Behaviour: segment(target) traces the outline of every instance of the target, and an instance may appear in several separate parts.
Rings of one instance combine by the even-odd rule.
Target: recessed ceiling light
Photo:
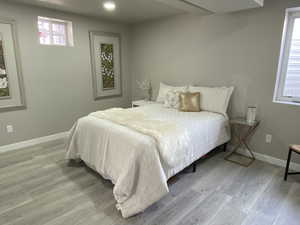
[[[110,1],[107,1],[103,2],[103,6],[105,10],[106,9],[108,11],[114,11],[116,9],[116,5],[114,1],[108,0]]]

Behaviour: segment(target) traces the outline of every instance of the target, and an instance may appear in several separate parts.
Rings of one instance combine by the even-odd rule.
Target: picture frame
[[[91,61],[92,71],[93,91],[94,99],[97,100],[105,98],[116,97],[122,96],[121,58],[121,35],[117,33],[112,33],[101,31],[90,31],[89,34],[90,41]]]
[[[17,31],[16,23],[13,19],[0,18],[0,112],[23,109],[26,108],[24,86],[21,68],[21,62],[20,58]]]

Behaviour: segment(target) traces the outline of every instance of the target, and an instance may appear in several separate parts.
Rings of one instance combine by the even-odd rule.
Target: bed
[[[107,111],[100,111],[79,119],[74,125],[71,131],[67,147],[66,159],[81,159],[88,166],[99,173],[103,178],[111,180],[114,185],[113,193],[117,203],[116,208],[121,211],[123,217],[127,218],[141,212],[160,199],[169,192],[167,180],[218,146],[228,142],[230,138],[230,130],[227,116],[219,113],[205,111],[197,112],[181,112],[172,108],[166,108],[160,102],[136,108],[126,109],[111,109]],[[143,129],[150,126],[160,127],[160,130]]]

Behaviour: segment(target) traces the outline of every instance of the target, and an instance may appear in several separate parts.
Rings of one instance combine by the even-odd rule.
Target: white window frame
[[[298,8],[292,8],[286,9],[286,13],[281,44],[281,48],[280,52],[277,76],[274,94],[273,102],[278,103],[290,104],[295,105],[300,105],[300,97],[287,97],[283,95],[284,87],[286,79],[287,70],[290,50],[291,46],[292,36],[294,27],[294,23],[295,19],[300,18],[300,7],[296,7]]]
[[[41,45],[56,46],[74,46],[73,37],[73,33],[72,22],[70,21],[63,20],[54,18],[50,18],[39,16],[38,17],[38,22],[40,21],[44,21],[48,23],[49,23],[50,42],[49,44],[43,43],[40,42],[40,36],[39,38],[39,42]],[[53,30],[52,25],[55,24],[59,24],[64,25],[65,31],[65,38],[66,42],[65,45],[55,44],[53,40]],[[39,25],[38,28],[38,32],[40,32],[39,29]]]

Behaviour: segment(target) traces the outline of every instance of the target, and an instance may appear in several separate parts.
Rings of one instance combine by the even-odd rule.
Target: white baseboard
[[[66,138],[68,136],[69,132],[63,132],[59,133],[47,136],[37,138],[20,142],[15,143],[7,145],[1,146],[0,147],[0,153],[11,151],[19,149],[33,146],[39,144],[57,140]]]
[[[286,167],[286,160],[279,159],[271,156],[255,152],[253,152],[254,155],[256,159],[275,165],[282,167]],[[295,163],[291,162],[290,164],[290,168],[291,170],[300,171],[300,164]],[[244,149],[240,149],[239,148],[238,153],[248,156],[250,156],[250,154]]]

